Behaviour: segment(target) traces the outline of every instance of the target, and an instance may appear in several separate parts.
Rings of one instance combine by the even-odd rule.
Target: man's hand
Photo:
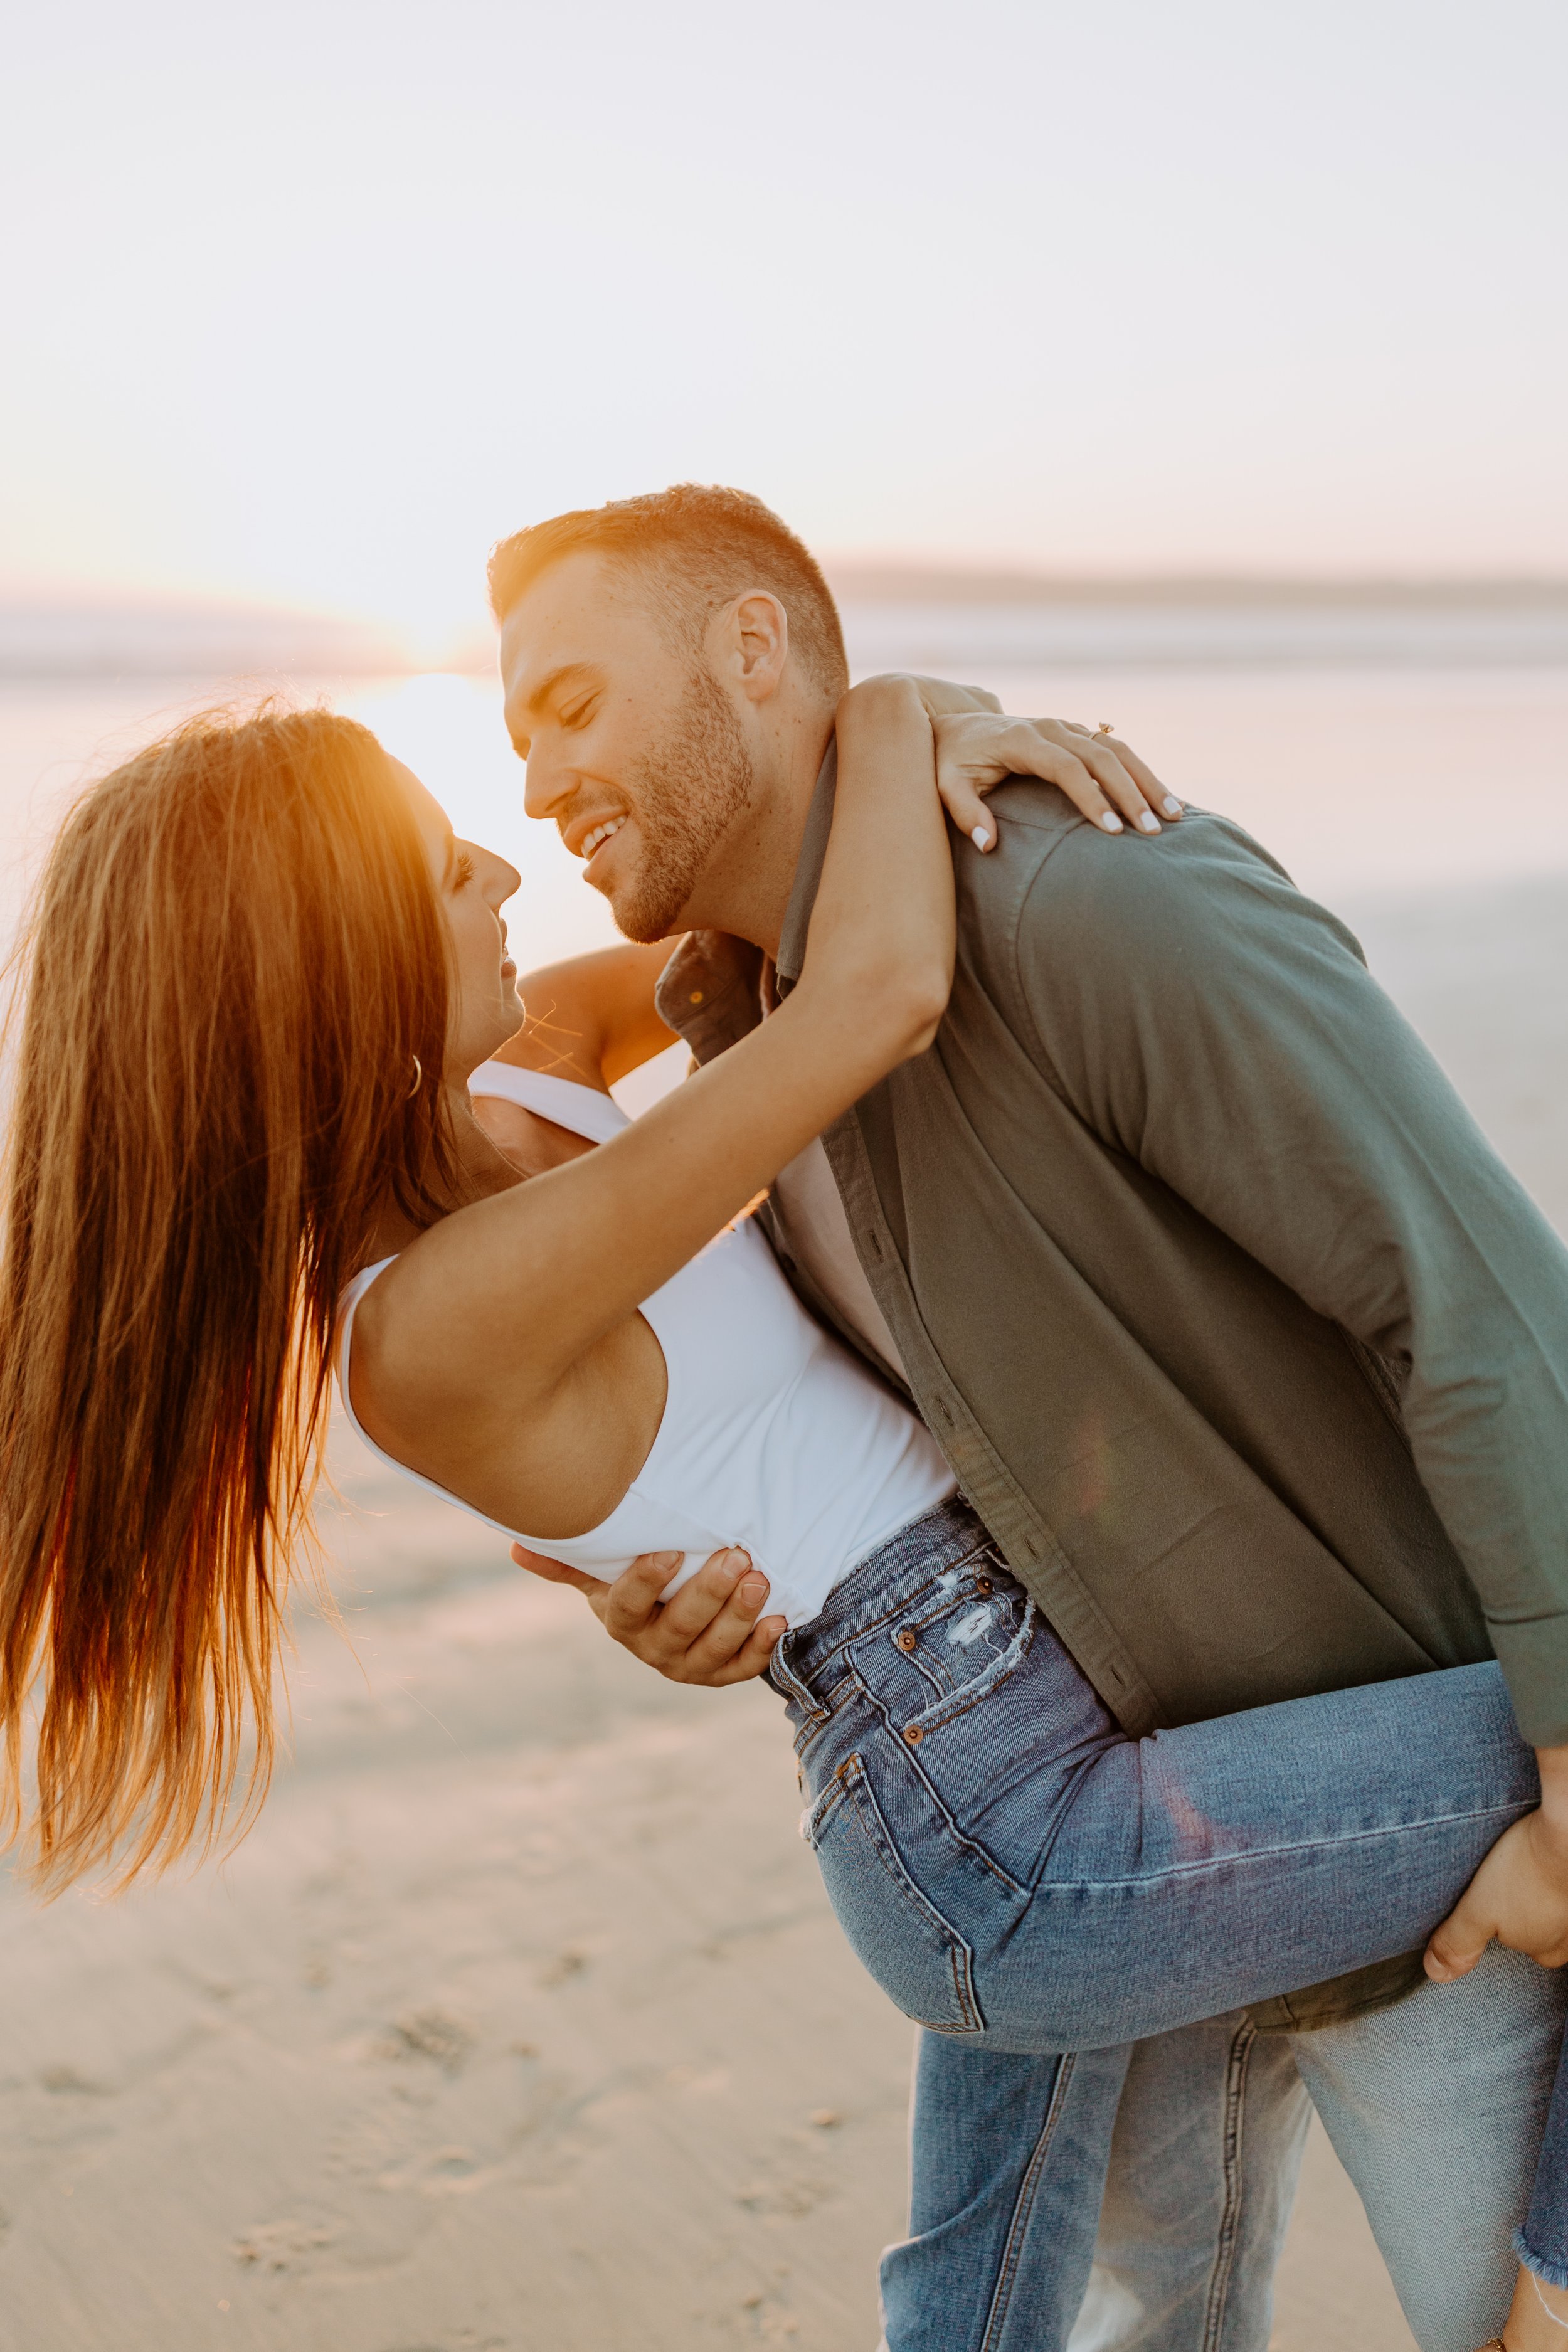
[[[740,1549],[716,1552],[668,1603],[660,1597],[686,1555],[671,1551],[641,1556],[611,1583],[513,1543],[510,1555],[517,1564],[546,1580],[570,1585],[582,1593],[611,1637],[670,1680],[715,1689],[761,1675],[787,1622],[781,1614],[757,1621],[770,1587]]]
[[[1425,1957],[1426,1974],[1436,1982],[1448,1981],[1469,1973],[1492,1938],[1552,1969],[1568,1964],[1568,1748],[1537,1750],[1542,1782],[1542,1807],[1514,1823],[1489,1851],[1452,1913],[1431,1936]]]

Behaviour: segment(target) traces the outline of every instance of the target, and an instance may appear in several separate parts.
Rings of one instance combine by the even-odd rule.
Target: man
[[[1568,1260],[1366,972],[1352,939],[1233,826],[1191,814],[1159,840],[1106,841],[1047,787],[1013,782],[996,796],[996,846],[958,857],[960,951],[952,1001],[935,1048],[895,1073],[781,1177],[763,1216],[788,1271],[813,1308],[913,1398],[991,1534],[1123,1727],[1135,1733],[1287,1696],[1500,1654],[1527,1736],[1544,1752],[1568,1744]],[[1310,2093],[1359,2188],[1422,2347],[1468,2352],[1501,2323],[1511,2282],[1507,2231],[1521,2213],[1563,2021],[1563,1985],[1515,1955],[1493,1950],[1460,1986],[1423,1985],[1416,1958],[1064,2069],[922,2035],[914,2126],[913,2235],[883,2260],[889,2346],[1059,2346],[1082,2305],[1079,2346],[1260,2352]],[[632,939],[690,933],[663,975],[659,1010],[704,1061],[755,1024],[798,973],[831,803],[833,711],[847,675],[833,599],[807,551],[763,507],[736,492],[683,488],[545,523],[502,544],[490,567],[510,734],[527,765],[530,814],[554,821]],[[762,1667],[756,1579],[727,1591],[708,1573],[660,1613],[658,1569],[637,1569],[598,1603],[613,1631],[662,1671],[717,1683]],[[1132,782],[1116,748],[1058,730],[1059,749],[1131,813]],[[1552,1867],[1568,1871],[1568,1827],[1547,1806]]]

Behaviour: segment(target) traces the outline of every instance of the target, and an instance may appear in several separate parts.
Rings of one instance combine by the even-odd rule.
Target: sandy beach
[[[296,1752],[257,1832],[226,1868],[106,1905],[72,1895],[40,1916],[10,1892],[0,1926],[6,2001],[0,2034],[0,2342],[7,2352],[585,2352],[780,2343],[820,2352],[871,2352],[875,2250],[900,2229],[910,2034],[843,1946],[800,1838],[792,1757],[777,1703],[757,1686],[716,1696],[667,1687],[608,1645],[573,1596],[522,1583],[479,1531],[371,1472],[330,1523],[355,1656],[319,1617],[303,1622],[295,1675]],[[1406,2344],[1347,2182],[1315,2148],[1282,2300],[1280,2347]]]
[[[228,1863],[109,1904],[78,1893],[40,1912],[7,1882],[0,1901],[0,2352],[599,2352],[786,2343],[805,2352],[872,2352],[874,2254],[900,2228],[910,2034],[843,1946],[796,1829],[798,1801],[783,1712],[761,1687],[712,1696],[668,1687],[608,1644],[575,1598],[520,1578],[486,1531],[384,1475],[348,1437],[334,1454],[342,1497],[325,1516],[342,1628],[300,1612],[292,1750],[258,1830]],[[1561,1078],[1568,1009],[1568,883],[1552,880],[1353,909],[1373,959],[1548,1212],[1568,1224],[1568,1144]],[[1279,2300],[1279,2352],[1394,2352],[1411,2344],[1349,2185],[1320,2136],[1312,2145]]]

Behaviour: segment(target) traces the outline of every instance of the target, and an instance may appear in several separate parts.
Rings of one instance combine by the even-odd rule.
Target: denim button
[[[912,1629],[904,1629],[896,1637],[897,1645],[902,1652],[909,1653],[914,1651],[918,1643],[918,1636]]]
[[[912,1723],[905,1727],[902,1736],[907,1743],[912,1746],[920,1743],[923,1736],[922,1729],[920,1725]]]

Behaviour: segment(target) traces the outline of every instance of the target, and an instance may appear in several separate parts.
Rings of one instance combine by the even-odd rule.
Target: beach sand
[[[348,1438],[336,1449],[346,1500],[326,1521],[346,1632],[303,1612],[293,1675],[294,1747],[258,1828],[230,1862],[105,1903],[78,1893],[40,1912],[8,1884],[0,1903],[0,2348],[11,2352],[598,2352],[788,2343],[805,2352],[872,2352],[875,2251],[900,2230],[910,2029],[863,1976],[838,1936],[796,1826],[798,1797],[783,1711],[758,1685],[718,1696],[670,1688],[607,1644],[577,1599],[520,1577],[486,1530],[383,1474]],[[1568,1005],[1568,886],[1560,881],[1356,912],[1381,970],[1550,1213],[1568,1226],[1568,1144],[1561,1088]],[[1410,2343],[1351,2189],[1316,2137],[1281,2280],[1276,2343],[1282,2352],[1394,2352]]]

